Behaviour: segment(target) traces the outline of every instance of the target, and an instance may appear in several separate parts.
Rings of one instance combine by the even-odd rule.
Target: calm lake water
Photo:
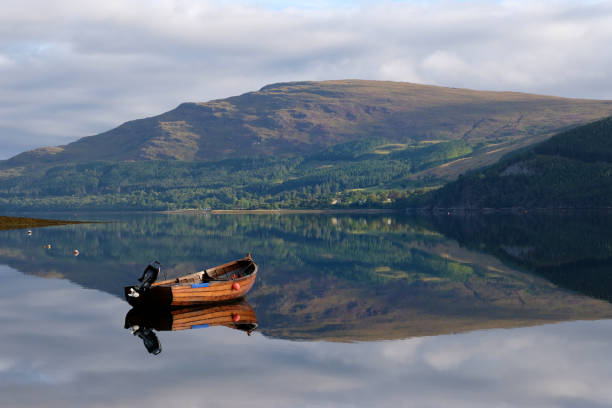
[[[0,407],[133,407],[289,407],[600,407],[612,405],[612,243],[612,215],[586,214],[411,217],[399,215],[80,215],[76,218],[113,222],[33,229],[31,237],[22,230],[0,231]],[[123,286],[135,283],[142,269],[153,259],[162,262],[162,276],[174,277],[242,257],[249,251],[260,266],[259,278],[246,299],[256,316],[258,329],[249,335],[228,321],[225,325],[177,331],[163,330],[167,316],[156,312],[136,322],[150,328],[162,352],[150,354],[141,338],[125,327],[130,306],[122,299]],[[211,310],[203,309],[196,312],[205,317]],[[134,325],[133,312],[126,326]]]

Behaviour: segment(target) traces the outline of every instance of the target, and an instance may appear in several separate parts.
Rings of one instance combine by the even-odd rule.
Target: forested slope
[[[429,204],[438,207],[480,208],[509,208],[514,207],[537,208],[603,208],[612,207],[612,118],[606,118],[559,134],[544,142],[519,154],[515,154],[490,167],[472,172],[428,196]]]

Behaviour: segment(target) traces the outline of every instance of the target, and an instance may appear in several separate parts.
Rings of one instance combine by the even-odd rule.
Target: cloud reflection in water
[[[606,357],[612,355],[612,321],[575,322],[527,328],[478,331],[465,334],[388,341],[345,343],[323,342],[298,342],[268,338],[256,332],[251,338],[241,332],[221,327],[158,333],[165,351],[158,356],[149,356],[139,340],[122,327],[128,305],[115,297],[99,291],[83,289],[64,280],[44,279],[25,275],[2,265],[0,273],[4,283],[0,289],[0,345],[0,405],[13,407],[32,406],[144,406],[157,407],[180,406],[310,406],[417,406],[421,407],[560,406],[605,406],[612,403],[612,392],[608,387],[612,374],[612,366]]]

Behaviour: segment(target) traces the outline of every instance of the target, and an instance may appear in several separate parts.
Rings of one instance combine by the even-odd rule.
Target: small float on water
[[[148,305],[178,307],[219,302],[226,302],[244,297],[254,284],[258,269],[250,254],[243,258],[201,271],[173,279],[156,282],[157,277],[161,269],[159,262],[155,261],[146,268],[139,280],[143,283],[138,286],[128,286],[124,288],[125,297],[129,304],[133,306]]]

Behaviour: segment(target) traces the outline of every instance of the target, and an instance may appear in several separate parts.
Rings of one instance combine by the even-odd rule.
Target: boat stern
[[[137,286],[126,286],[124,289],[124,296],[126,300],[131,306],[152,305],[163,307],[170,305],[172,301],[172,292],[170,287],[153,287],[147,290],[139,290]]]
[[[143,297],[138,291],[136,286],[128,286],[124,287],[124,295],[125,299],[130,305],[135,306],[142,304]]]

